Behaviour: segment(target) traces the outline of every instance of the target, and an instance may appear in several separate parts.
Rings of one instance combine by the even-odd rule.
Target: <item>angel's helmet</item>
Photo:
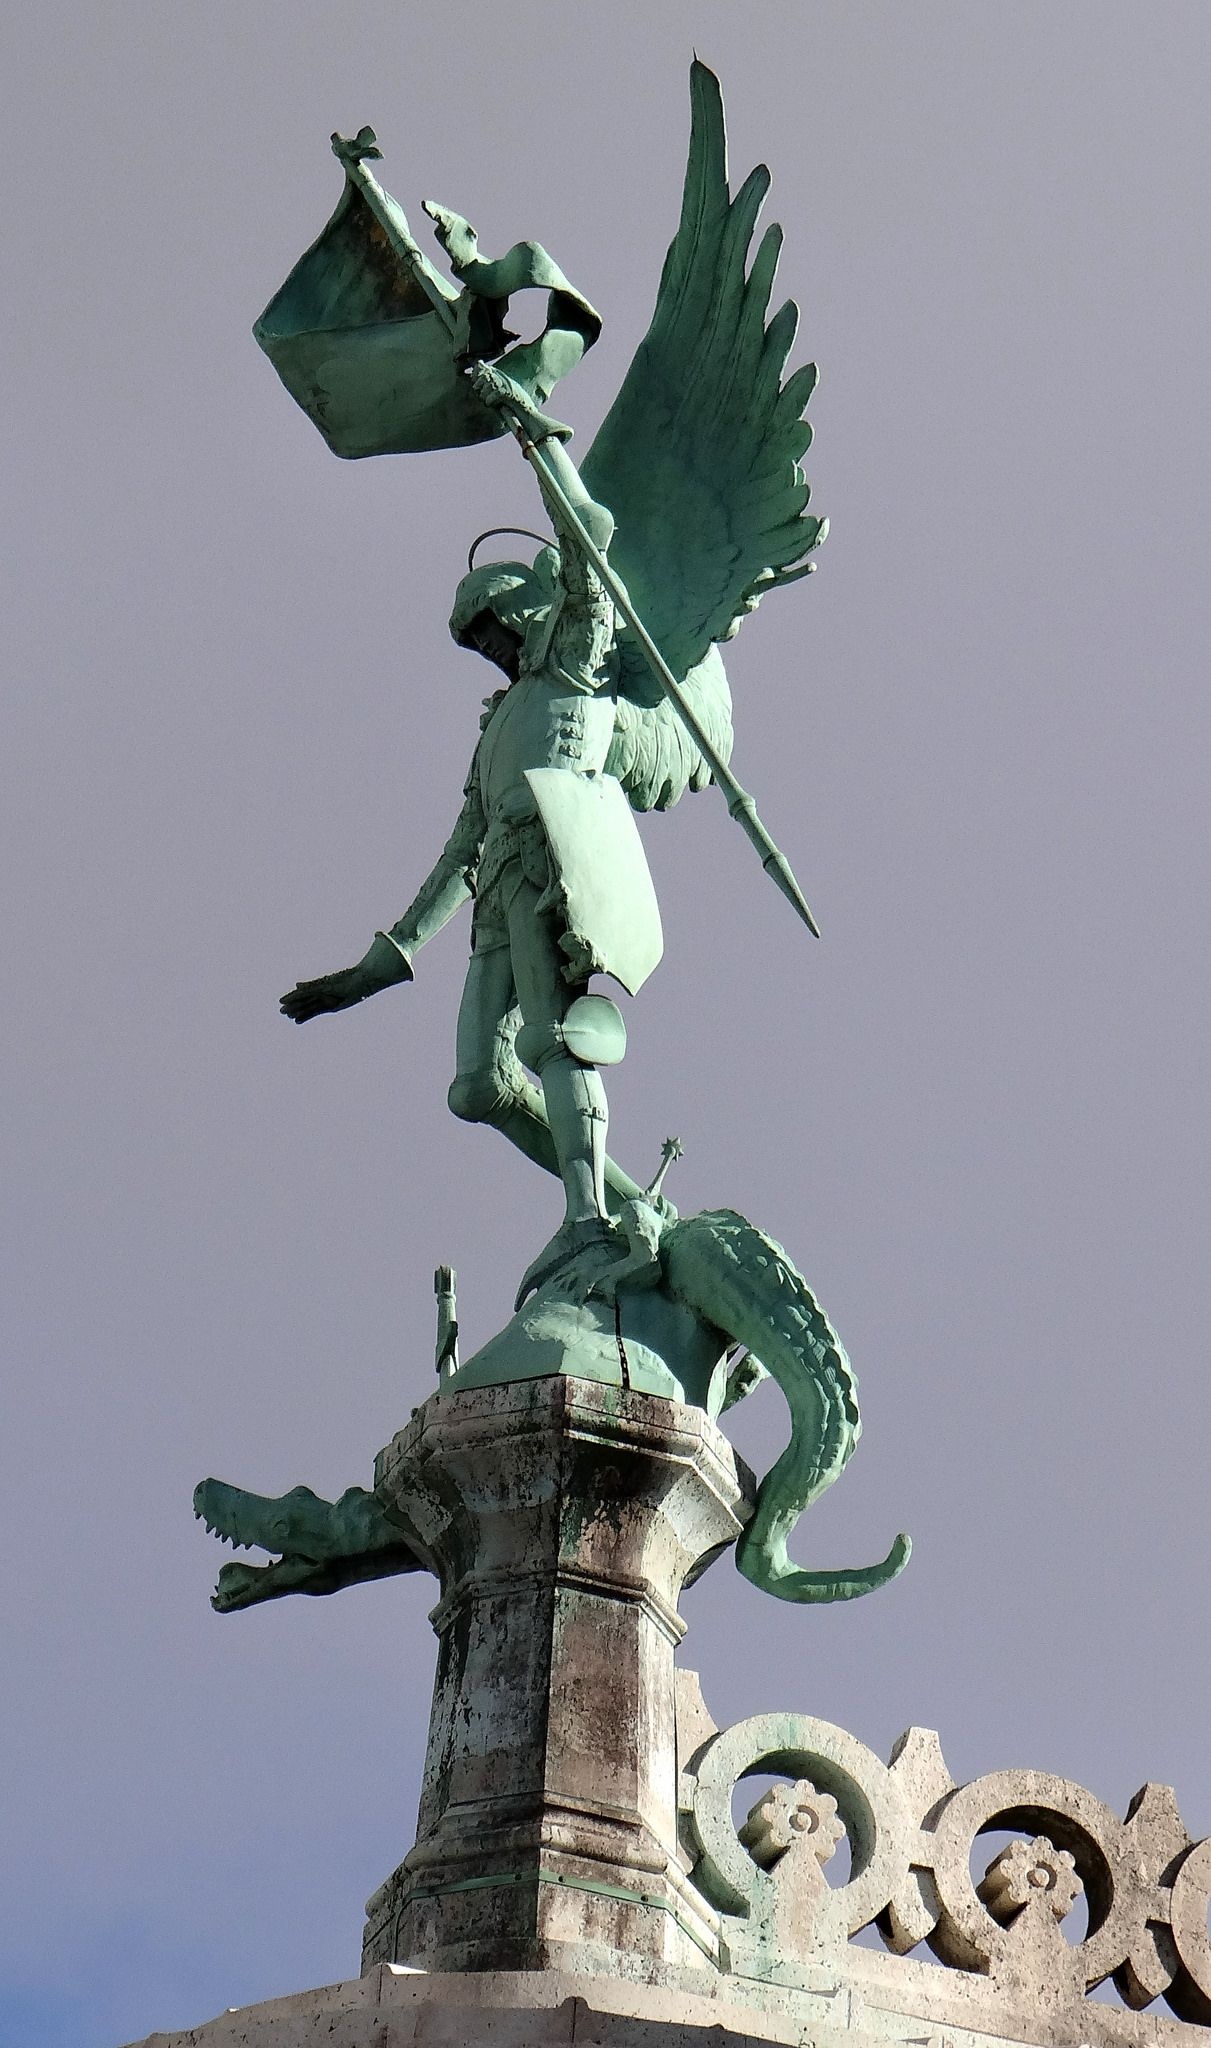
[[[547,548],[532,568],[518,561],[498,561],[471,568],[459,584],[449,624],[455,643],[486,655],[514,679],[518,673],[521,651],[528,637],[545,619],[550,607],[558,558],[555,550]]]

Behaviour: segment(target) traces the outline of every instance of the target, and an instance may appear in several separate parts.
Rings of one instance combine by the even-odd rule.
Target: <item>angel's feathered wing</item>
[[[611,555],[645,624],[678,678],[685,678],[699,715],[726,759],[731,747],[730,697],[715,642],[729,638],[766,590],[807,572],[797,564],[823,539],[827,524],[807,513],[809,490],[798,465],[812,434],[802,415],[817,376],[812,364],[781,380],[799,318],[791,301],[766,320],[782,232],[770,225],[747,269],[752,232],[771,177],[758,165],[732,200],[728,188],[723,102],[717,78],[696,59],[691,70],[691,136],[680,224],[666,258],[651,326],[582,467],[585,484],[617,520]],[[711,779],[698,749],[655,687],[630,636],[623,631],[618,730],[608,769],[619,776],[637,808],[663,807]]]

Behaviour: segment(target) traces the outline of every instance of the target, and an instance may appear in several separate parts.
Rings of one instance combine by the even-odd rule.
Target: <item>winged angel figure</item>
[[[564,1183],[565,1219],[524,1279],[519,1299],[597,1242],[624,1252],[613,1215],[642,1191],[606,1154],[607,1102],[600,1069],[622,1055],[626,1030],[614,1003],[589,989],[594,975],[609,975],[633,996],[662,956],[660,915],[632,811],[664,810],[707,783],[732,752],[731,698],[719,649],[768,590],[804,574],[827,525],[807,511],[809,490],[798,465],[811,439],[803,413],[817,374],[809,364],[782,381],[799,314],[791,301],[767,319],[782,232],[772,225],[748,257],[770,173],[761,165],[730,196],[721,92],[714,74],[696,61],[692,75],[692,130],[680,222],[665,263],[651,325],[578,475],[563,445],[570,433],[539,407],[550,384],[466,355],[463,366],[477,400],[516,431],[534,464],[556,539],[530,563],[503,560],[472,568],[459,585],[449,626],[455,641],[493,664],[503,680],[487,702],[454,830],[410,906],[352,968],[301,983],[281,1000],[284,1013],[300,1024],[412,979],[415,954],[472,898],[472,953],[457,1028],[457,1066],[448,1101],[457,1117],[490,1124]],[[457,216],[429,206],[457,277],[486,299],[504,267],[479,259],[472,230]],[[653,677],[641,641],[614,599],[618,583],[677,679],[696,734]]]
[[[816,378],[812,365],[783,377],[798,318],[792,303],[768,317],[781,233],[773,226],[751,247],[770,174],[762,165],[729,195],[722,100],[714,74],[694,62],[690,150],[680,222],[665,263],[651,325],[579,475],[564,446],[570,432],[544,410],[555,383],[597,338],[600,319],[537,244],[521,242],[495,263],[480,257],[473,230],[456,214],[428,205],[461,292],[426,262],[395,203],[365,168],[379,154],[372,130],[332,141],[347,178],[336,212],[257,322],[257,338],[335,453],[352,457],[463,445],[513,431],[536,474],[555,536],[531,561],[469,562],[449,621],[454,640],[497,668],[451,837],[408,908],[351,969],[301,983],[281,1000],[286,1015],[301,1023],[412,979],[415,954],[471,899],[473,949],[459,1016],[453,1112],[494,1127],[563,1182],[565,1218],[523,1279],[512,1324],[460,1367],[451,1272],[439,1268],[438,1370],[451,1391],[571,1368],[722,1413],[768,1371],[782,1387],[792,1418],[791,1441],[758,1488],[736,1561],[755,1584],[788,1601],[853,1599],[896,1576],[910,1552],[901,1536],[880,1564],[843,1571],[802,1570],[786,1547],[799,1516],[841,1472],[860,1435],[855,1379],[837,1334],[782,1246],[730,1209],[680,1219],[659,1192],[665,1166],[643,1190],[607,1156],[607,1101],[600,1072],[626,1049],[621,1012],[590,984],[604,974],[636,994],[662,955],[661,919],[632,812],[665,809],[714,780],[774,879],[814,931],[810,910],[730,768],[732,707],[719,648],[768,590],[806,574],[826,524],[811,514],[799,463],[811,440],[803,414]],[[276,1563],[225,1565],[213,1603],[222,1611],[426,1567],[405,1507],[356,1486],[332,1503],[301,1487],[276,1500],[208,1479],[195,1492],[196,1512],[227,1541],[276,1553]],[[536,339],[515,345],[504,321],[513,291],[546,290],[547,322]]]

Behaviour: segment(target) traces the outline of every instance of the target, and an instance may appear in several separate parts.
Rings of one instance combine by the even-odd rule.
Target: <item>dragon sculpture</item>
[[[787,1543],[800,1516],[840,1475],[861,1435],[856,1378],[840,1340],[806,1282],[780,1245],[732,1209],[675,1219],[668,1204],[642,1198],[626,1203],[620,1219],[628,1247],[625,1258],[604,1267],[599,1259],[547,1283],[546,1293],[590,1293],[611,1301],[658,1288],[691,1313],[719,1350],[708,1409],[724,1412],[769,1373],[785,1396],[791,1419],[791,1440],[758,1489],[754,1512],[737,1545],[737,1566],[754,1586],[796,1603],[848,1600],[883,1585],[904,1569],[910,1541],[900,1534],[880,1565],[816,1572],[793,1564]],[[328,1594],[351,1584],[429,1568],[371,1491],[353,1486],[332,1504],[302,1485],[277,1498],[259,1496],[210,1477],[195,1490],[194,1511],[209,1529],[235,1546],[277,1552],[277,1561],[260,1567],[238,1560],[222,1566],[212,1604],[218,1612],[233,1611],[292,1593]]]

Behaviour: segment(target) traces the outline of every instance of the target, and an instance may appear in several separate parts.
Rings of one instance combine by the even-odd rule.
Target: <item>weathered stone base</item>
[[[364,1954],[393,1961],[403,1942],[412,1955],[440,1954],[443,1973],[482,1969],[481,1956],[490,1951],[501,1971],[599,1973],[647,1983],[657,1974],[662,1984],[693,1987],[714,1975],[718,1948],[718,1917],[668,1857],[648,1855],[641,1871],[637,1855],[626,1872],[537,1840],[531,1845],[510,1849],[510,1861],[523,1856],[528,1867],[514,1874],[501,1859],[500,1875],[474,1879],[469,1885],[418,1889],[406,1865],[372,1899]]]
[[[1078,2025],[1043,2009],[1021,2016],[1021,2033],[1004,2031],[1004,2003],[990,1999],[987,1981],[858,1949],[850,1952],[844,1981],[836,1971],[820,1970],[818,1986],[788,1989],[735,1978],[714,1978],[714,1995],[557,1971],[428,1975],[382,1964],[362,1978],[230,2011],[189,2032],[151,2035],[130,2048],[414,2048],[628,2048],[862,2048],[898,2044],[900,2048],[1020,2048],[1056,2043],[1105,2048],[1146,2041],[1153,2048],[1211,2044],[1211,2031],[1156,2015],[1143,2016],[1105,2005],[1084,2003]]]
[[[400,2048],[413,2043],[440,2043],[459,2048],[549,2048],[562,2044],[609,2044],[609,2048],[724,2048],[720,2035],[734,2034],[740,2044],[800,2042],[803,2026],[754,2027],[754,2012],[719,1998],[562,1971],[492,1972],[427,1974],[382,1964],[361,1978],[231,2011],[188,2033],[155,2034],[131,2048],[313,2048]],[[826,1996],[819,2001],[822,2016],[830,2003]]]
[[[440,1646],[416,1845],[369,1901],[362,1967],[404,1962],[436,1972],[577,1970],[676,1983],[718,1958],[718,1916],[692,1883],[678,1830],[675,1650],[685,1630],[676,1606],[683,1584],[736,1539],[749,1513],[753,1484],[724,1438],[700,1407],[564,1374],[519,1383],[442,1392],[428,1401],[376,1462],[376,1496],[440,1573],[443,1595],[432,1617]]]

